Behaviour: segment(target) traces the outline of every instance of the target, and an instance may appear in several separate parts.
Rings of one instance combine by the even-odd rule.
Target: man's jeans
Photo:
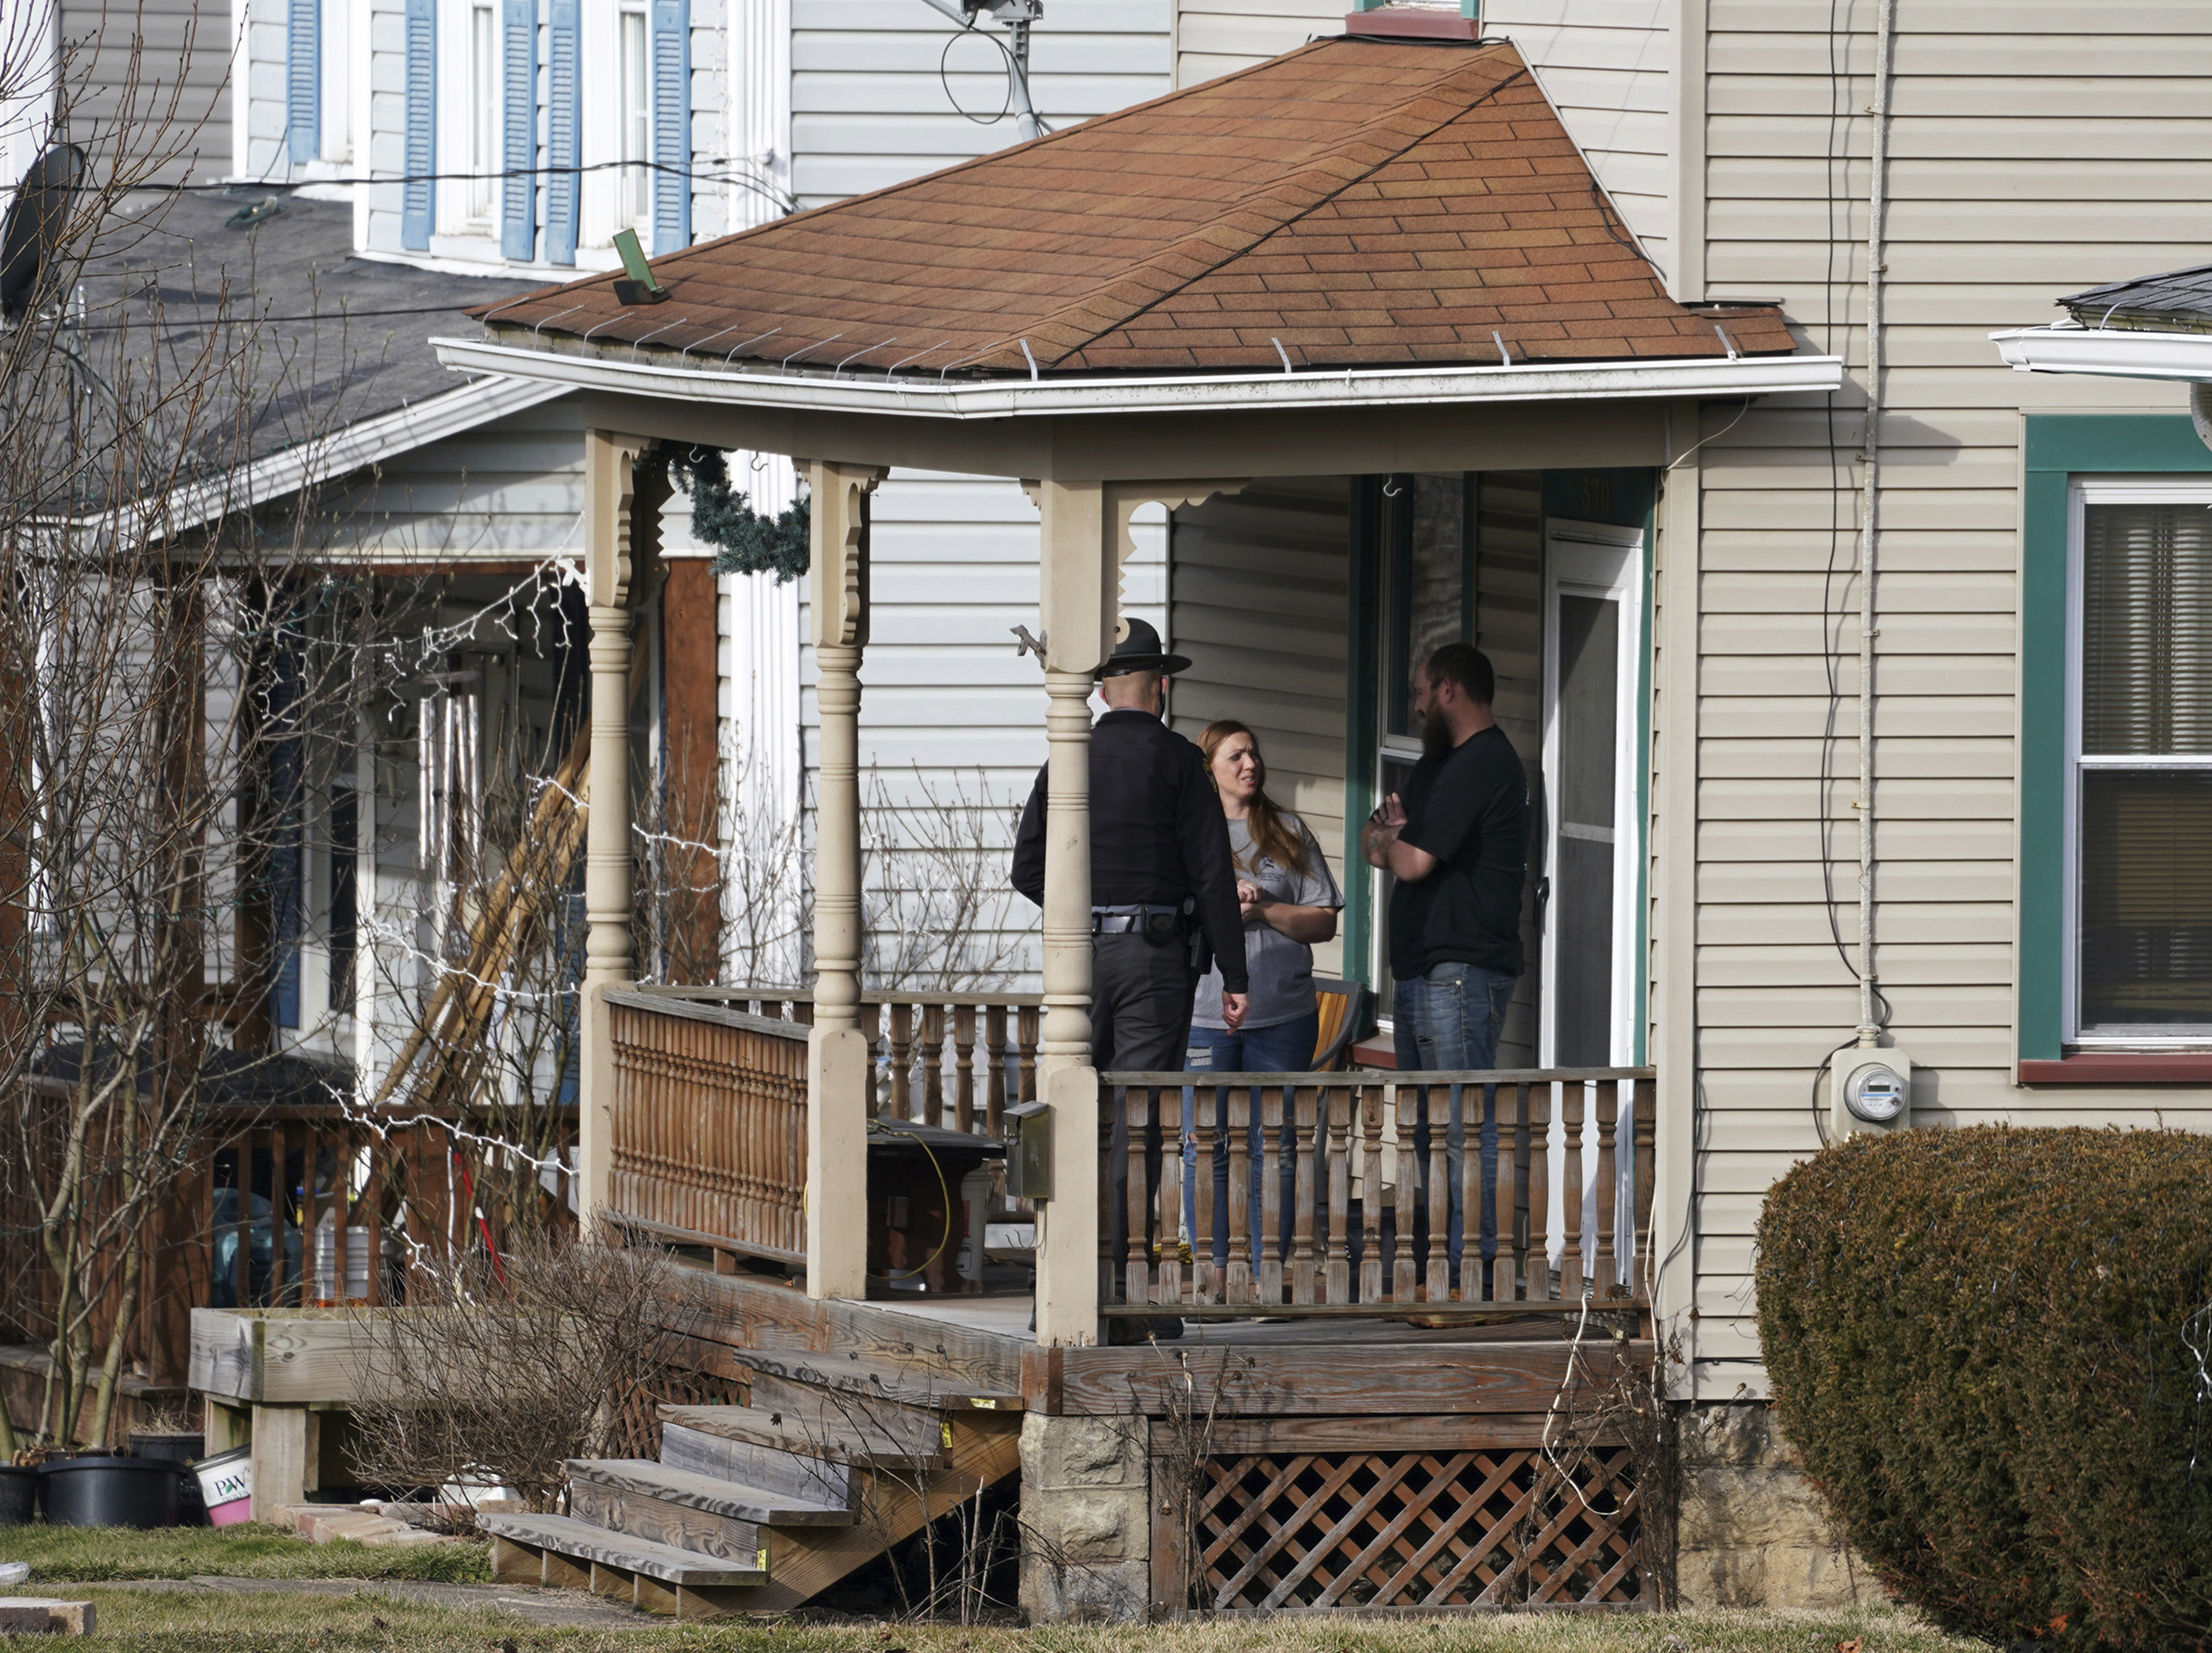
[[[1311,1070],[1318,1037],[1318,1011],[1289,1022],[1260,1029],[1236,1031],[1193,1027],[1186,1066],[1195,1072],[1304,1073]],[[1199,1144],[1194,1126],[1194,1090],[1186,1086],[1182,1099],[1183,1231],[1195,1246],[1197,1241],[1196,1183]],[[1212,1257],[1217,1266],[1225,1265],[1228,1253],[1230,1161],[1217,1139],[1208,1136],[1214,1193],[1212,1225]],[[1257,1265],[1262,1209],[1262,1121],[1260,1098],[1255,1091],[1249,1103],[1249,1146],[1251,1187],[1248,1210],[1253,1262]],[[1296,1163],[1295,1117],[1285,1117],[1281,1135],[1281,1209],[1285,1236],[1294,1226]],[[1326,1131],[1317,1142],[1316,1187],[1326,1190]],[[1226,1125],[1227,1095],[1217,1089],[1218,1117],[1206,1122],[1210,1133]]]
[[[1399,1071],[1480,1071],[1494,1067],[1498,1038],[1518,981],[1516,976],[1467,963],[1449,962],[1434,966],[1425,976],[1396,981],[1393,1005],[1395,1055]],[[1480,1230],[1480,1255],[1486,1264],[1496,1255],[1498,1148],[1494,1086],[1485,1086],[1480,1134],[1483,1204]],[[1446,1139],[1450,1195],[1448,1245],[1453,1275],[1458,1274],[1464,1216],[1460,1198],[1465,1144],[1461,1091],[1450,1086]],[[1419,1097],[1413,1150],[1421,1193],[1414,1244],[1425,1245],[1430,1143],[1429,1094],[1425,1089]]]

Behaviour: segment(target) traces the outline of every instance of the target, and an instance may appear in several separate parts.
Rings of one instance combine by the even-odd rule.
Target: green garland
[[[746,493],[732,486],[726,456],[720,449],[694,448],[669,453],[671,475],[684,487],[692,501],[691,529],[696,538],[723,548],[712,563],[714,573],[767,573],[781,584],[806,573],[810,562],[810,507],[805,498],[773,518],[754,511]]]

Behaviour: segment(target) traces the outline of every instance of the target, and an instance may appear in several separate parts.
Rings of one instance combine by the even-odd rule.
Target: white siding
[[[2201,1089],[2021,1091],[2013,1085],[2018,673],[2057,666],[2016,659],[2021,412],[2182,412],[2181,390],[2124,381],[2015,375],[1996,363],[1989,330],[2051,319],[2051,297],[2100,282],[2212,259],[2202,220],[2172,204],[2212,196],[2212,119],[2191,92],[2212,55],[2212,21],[2199,9],[2148,5],[1979,7],[1906,7],[1896,53],[1882,544],[1879,590],[1878,967],[1897,1043],[1923,1065],[1914,1101],[1930,1120],[2212,1125],[2212,1097]],[[1812,1071],[1856,1023],[1856,990],[1831,941],[1817,836],[1823,807],[1832,823],[1837,923],[1846,947],[1856,941],[1855,618],[1843,623],[1838,736],[1821,788],[1822,609],[1832,501],[1826,418],[1818,401],[1775,399],[1703,451],[1697,872],[1697,1321],[1689,1328],[1699,1393],[1717,1398],[1761,1384],[1753,1320],[1753,1232],[1764,1189],[1815,1144]],[[1828,7],[1808,0],[1714,0],[1706,85],[1706,282],[1713,295],[1781,296],[1810,342],[1864,360],[1864,246],[1871,9],[1846,12],[1859,32],[1841,43],[1839,203],[1827,204]],[[1838,567],[1854,566],[1862,392],[1856,382],[1837,398]],[[1838,576],[1826,600],[1856,615],[1856,588]],[[1833,222],[1837,283],[1823,284]]]
[[[368,175],[392,178],[405,176],[405,52],[404,0],[361,0],[368,10],[367,147]],[[356,208],[356,245],[363,249],[392,255],[401,252],[402,187],[396,184],[377,184],[361,189],[367,204]]]
[[[1666,277],[1674,276],[1668,240],[1674,228],[1671,91],[1674,29],[1680,0],[1484,0],[1483,34],[1511,39],[1530,64],[1601,185]],[[1189,86],[1296,48],[1315,36],[1342,33],[1350,0],[1177,0],[1176,85]]]
[[[957,27],[917,0],[791,0],[792,121],[794,188],[803,205],[811,206],[884,187],[1015,143],[1013,115],[985,125],[963,114],[994,115],[1006,99],[1006,74],[1000,51],[986,39],[962,39]],[[1053,130],[1162,94],[1171,84],[1170,0],[1054,0],[1032,34],[1032,99],[1040,117]],[[1001,39],[1003,32],[985,25],[975,33]]]
[[[1176,680],[1170,714],[1174,726],[1192,738],[1216,718],[1237,718],[1253,727],[1267,765],[1268,793],[1311,828],[1342,888],[1351,884],[1345,841],[1346,614],[1349,599],[1349,492],[1344,478],[1261,480],[1238,494],[1176,511],[1172,535],[1172,647],[1193,659],[1193,668]],[[1315,949],[1317,974],[1342,975],[1341,939]]]
[[[990,478],[902,471],[889,477],[874,495],[872,511],[871,639],[862,664],[860,746],[864,803],[878,779],[896,807],[922,805],[925,787],[942,799],[987,799],[1003,817],[1010,850],[1012,824],[1045,757],[1043,677],[1035,657],[1018,654],[1013,626],[1037,629],[1039,534],[1037,512],[1018,487]],[[1164,514],[1154,505],[1139,512],[1124,580],[1124,611],[1166,629]],[[1012,961],[1015,979],[1034,988],[1036,911],[1018,896],[1010,896],[995,915],[1002,930],[1032,937]],[[802,725],[809,792],[819,762],[812,650],[801,649]],[[1003,863],[993,880],[1005,886]]]
[[[141,167],[159,156],[164,163],[147,173],[152,181],[202,183],[219,181],[232,164],[230,76],[233,21],[229,5],[220,0],[139,0],[129,6],[106,6],[94,0],[65,0],[58,6],[59,41],[67,61],[73,137],[102,154],[119,148]],[[40,7],[9,6],[6,27],[15,52],[36,40]],[[9,66],[21,72],[29,65],[15,61]]]

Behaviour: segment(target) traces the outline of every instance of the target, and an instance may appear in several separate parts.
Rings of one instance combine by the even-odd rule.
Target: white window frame
[[[2083,1033],[2081,1023],[2079,948],[2081,862],[2081,775],[2087,769],[2212,770],[2212,756],[2092,757],[2082,753],[2083,583],[2085,570],[2086,510],[2090,505],[2197,504],[2212,507],[2212,477],[2075,477],[2069,482],[2067,563],[2062,965],[2062,1043],[2086,1050],[2212,1050],[2212,1032],[2164,1034],[2148,1031]]]
[[[434,186],[436,199],[430,250],[431,256],[499,263],[500,191],[494,185],[489,213],[477,213],[472,195],[477,185],[464,175],[475,172],[473,146],[477,118],[472,34],[477,0],[439,0],[437,23],[438,55],[436,148],[441,179]],[[495,3],[493,9],[493,51],[490,118],[495,156],[502,153],[504,76],[500,71],[502,17]]]
[[[1638,799],[1637,701],[1642,643],[1643,532],[1638,529],[1547,519],[1544,536],[1542,758],[1546,785],[1543,877],[1557,881],[1560,819],[1556,797],[1559,771],[1558,599],[1563,594],[1603,599],[1619,605],[1616,696],[1621,717],[1615,758],[1611,1063],[1626,1067],[1632,1058],[1635,1037],[1638,871],[1642,846]],[[1540,1067],[1556,1066],[1556,963],[1558,927],[1546,910],[1540,943],[1538,1045]]]
[[[587,169],[582,178],[580,200],[577,271],[614,267],[620,262],[611,251],[613,234],[623,228],[633,228],[648,257],[653,252],[649,182],[647,211],[630,216],[623,207],[626,171],[612,164],[623,159],[622,106],[621,17],[625,9],[643,9],[646,20],[647,123],[647,158],[651,150],[652,48],[650,5],[630,9],[617,0],[586,0],[580,16],[579,82],[580,159]]]

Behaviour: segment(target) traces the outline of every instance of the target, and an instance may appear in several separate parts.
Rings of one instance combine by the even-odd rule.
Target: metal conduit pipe
[[[1880,428],[1882,393],[1887,183],[1896,0],[1881,0],[1877,12],[1867,257],[1867,410],[1863,439],[1864,462],[1860,581],[1858,796],[1860,938],[1858,963],[1859,1010],[1856,1042],[1866,1048],[1877,1045],[1881,1026],[1875,1012],[1875,592],[1880,507]]]

